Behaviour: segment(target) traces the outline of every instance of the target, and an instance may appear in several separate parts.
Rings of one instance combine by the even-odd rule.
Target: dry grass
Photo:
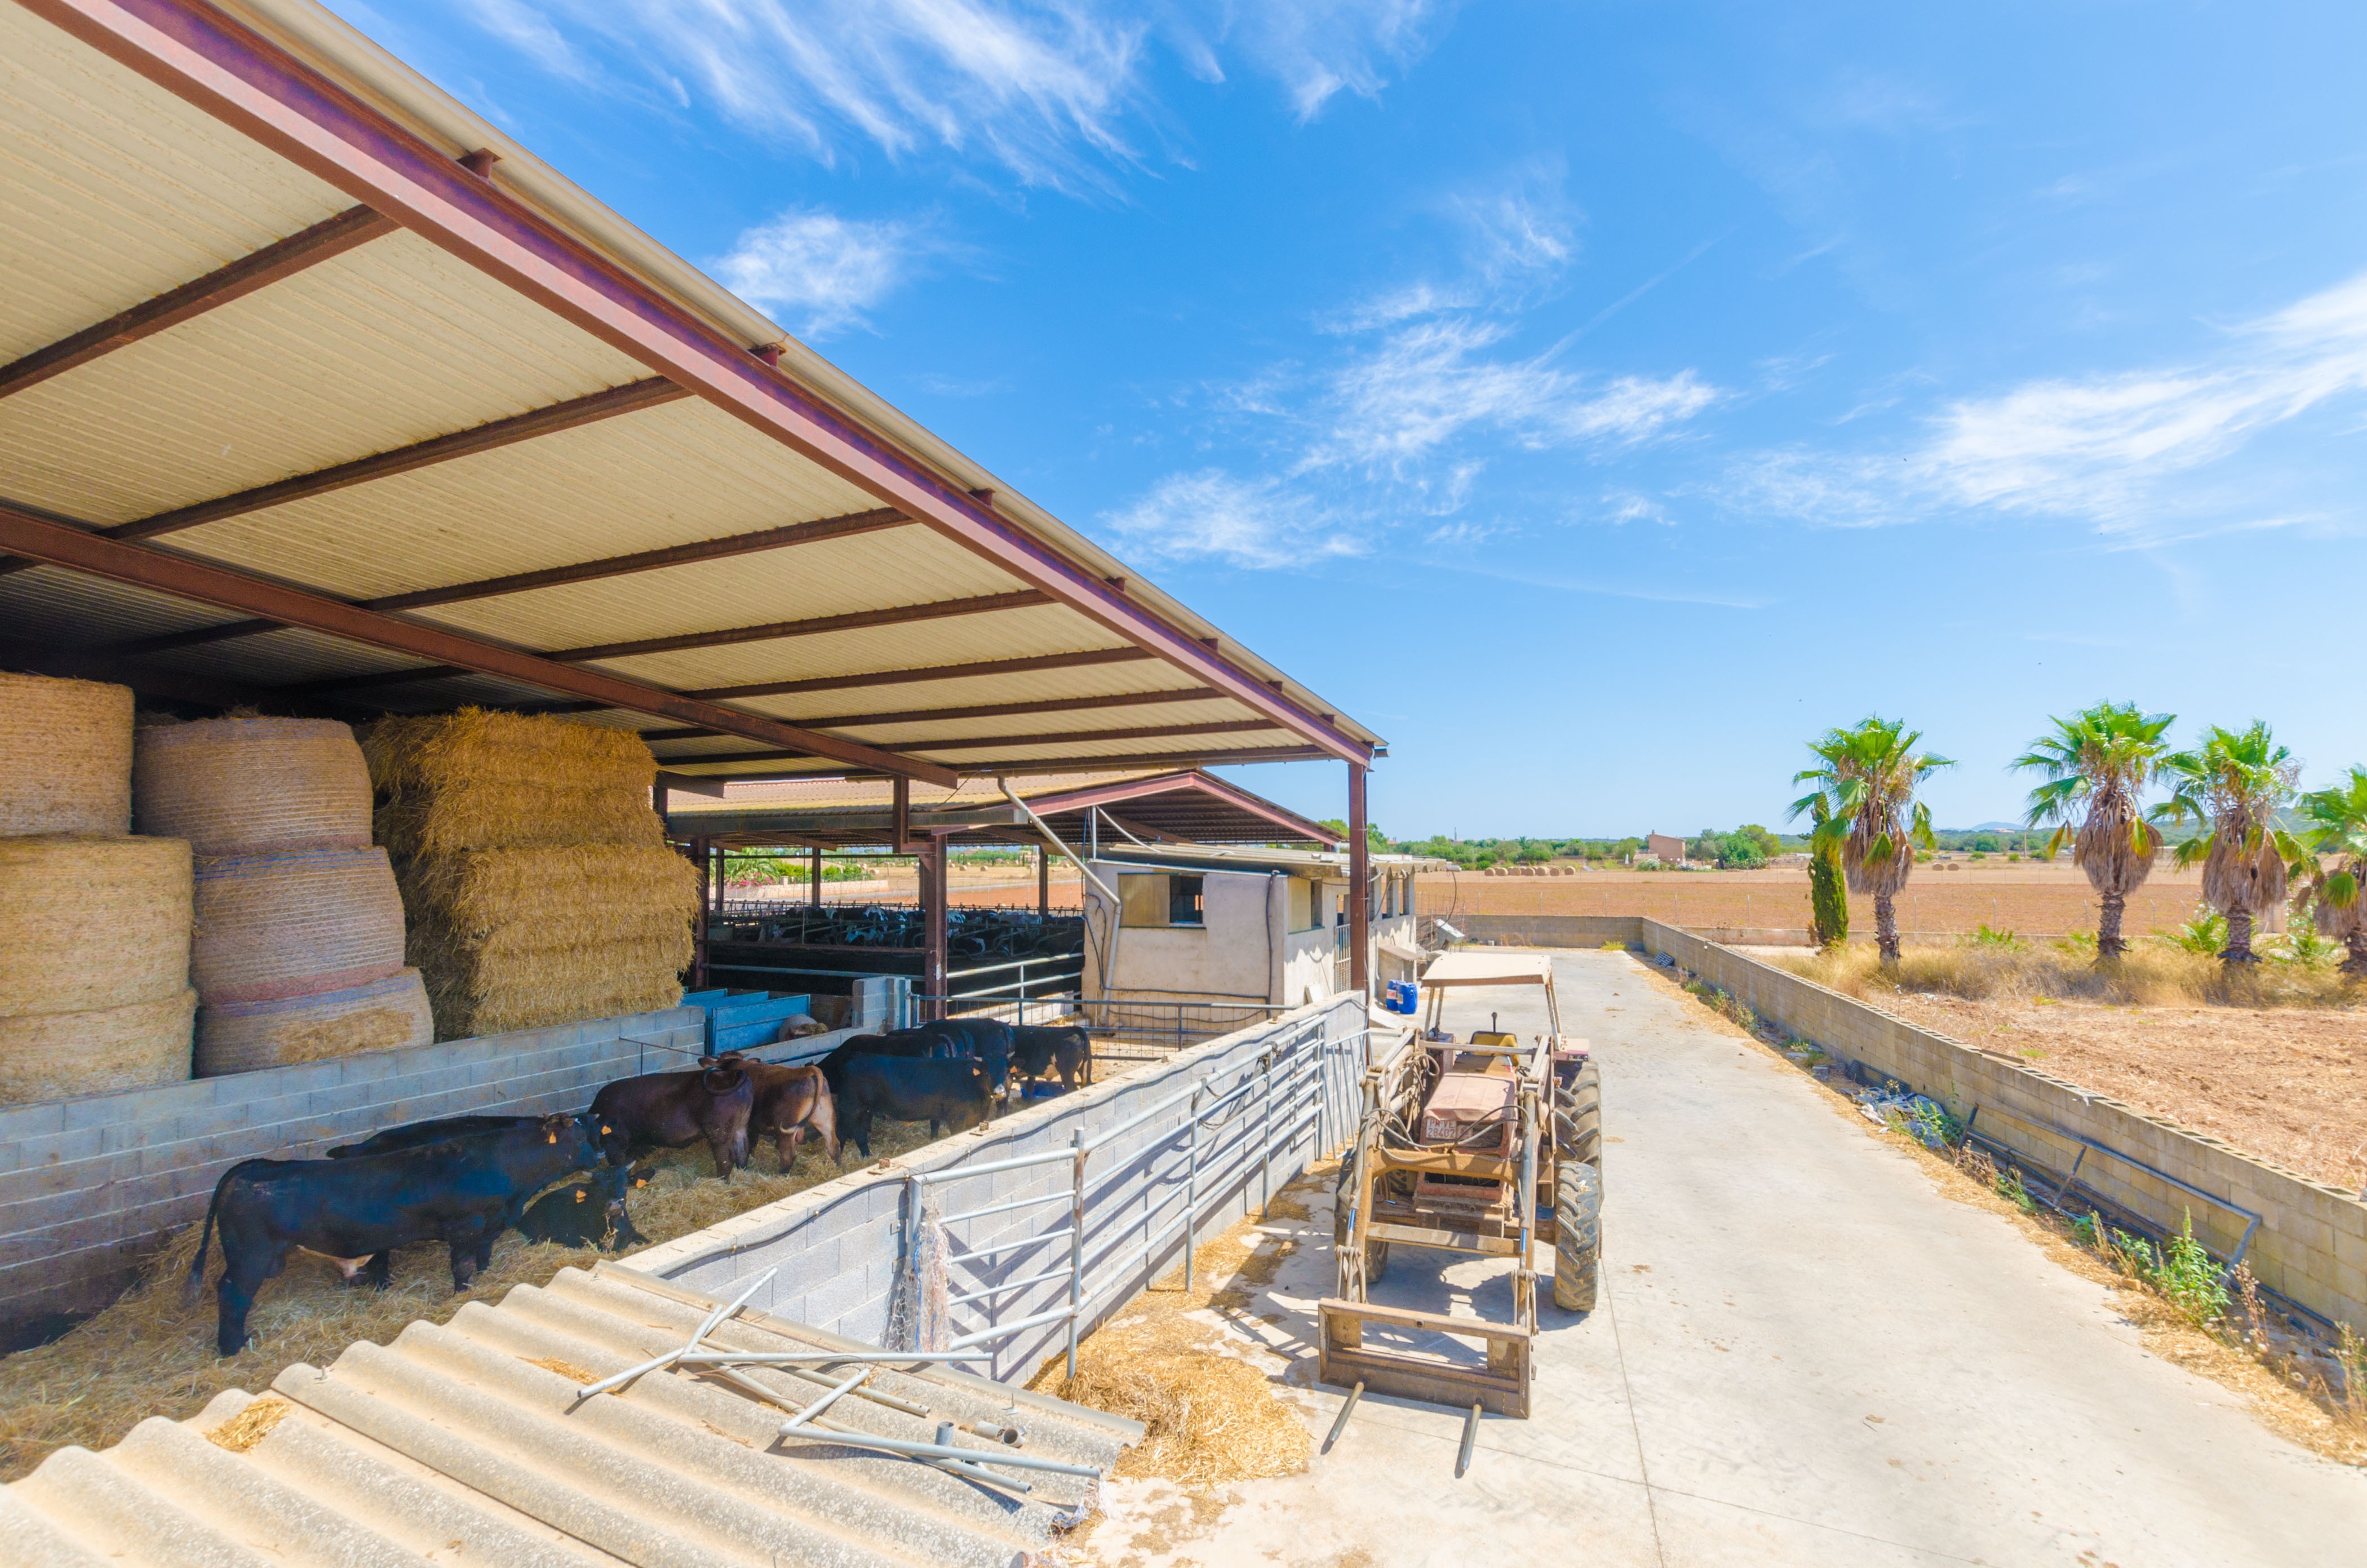
[[[0,1358],[0,1483],[19,1480],[54,1449],[69,1444],[97,1449],[120,1439],[138,1421],[153,1415],[185,1420],[226,1388],[265,1389],[291,1363],[328,1364],[357,1340],[388,1343],[414,1319],[443,1323],[470,1300],[497,1301],[513,1285],[546,1282],[563,1267],[588,1267],[602,1255],[594,1249],[528,1243],[513,1231],[495,1243],[492,1265],[466,1293],[452,1291],[447,1250],[433,1244],[403,1248],[394,1256],[391,1287],[383,1291],[345,1285],[327,1260],[300,1254],[260,1292],[249,1320],[254,1340],[238,1357],[214,1355],[215,1307],[210,1285],[221,1268],[218,1247],[198,1302],[184,1307],[180,1285],[198,1240],[194,1224],[172,1237],[125,1296],[57,1341]],[[711,1155],[702,1147],[659,1154],[649,1184],[629,1199],[632,1221],[654,1243],[666,1242],[840,1175],[817,1150],[810,1150],[790,1175],[771,1172],[774,1154],[759,1150],[756,1168],[737,1173],[729,1184],[713,1179]],[[875,1133],[875,1154],[891,1158],[928,1142],[926,1123],[881,1122]]]
[[[2146,1006],[2180,1006],[2348,1007],[2367,1003],[2367,987],[2332,969],[2271,961],[2251,966],[2251,971],[2230,976],[2216,959],[2157,944],[2142,942],[2113,969],[2099,968],[2089,955],[2046,947],[2014,949],[1972,945],[1907,947],[1896,971],[1884,971],[1875,950],[1859,946],[1779,959],[1781,967],[1847,994],[1877,1003],[1898,992],[1932,992],[1976,1000],[2025,1001],[2042,997]]]
[[[289,1402],[273,1395],[254,1400],[236,1415],[207,1433],[208,1439],[231,1452],[244,1453],[262,1441],[293,1406]]]
[[[1127,1478],[1165,1480],[1197,1494],[1243,1481],[1298,1473],[1308,1469],[1313,1440],[1300,1417],[1275,1394],[1275,1381],[1240,1356],[1242,1346],[1200,1313],[1241,1312],[1274,1276],[1297,1244],[1266,1234],[1251,1217],[1202,1245],[1195,1255],[1195,1290],[1184,1290],[1180,1267],[1094,1333],[1080,1347],[1077,1377],[1068,1379],[1063,1358],[1049,1360],[1029,1386],[1144,1423],[1146,1437],[1121,1456],[1113,1472]],[[1285,1190],[1269,1204],[1267,1218],[1306,1218],[1308,1208],[1296,1192]],[[1320,1169],[1301,1181],[1329,1180]]]

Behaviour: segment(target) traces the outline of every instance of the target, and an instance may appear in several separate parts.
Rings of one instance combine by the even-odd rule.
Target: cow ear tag
[[[555,1131],[547,1134],[547,1142],[553,1144],[557,1142]]]
[[[580,1203],[585,1200],[585,1194],[583,1189],[579,1187],[573,1193],[574,1201]]]

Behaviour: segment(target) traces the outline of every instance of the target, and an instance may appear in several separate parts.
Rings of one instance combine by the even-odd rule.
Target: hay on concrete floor
[[[0,839],[0,1016],[70,1012],[164,1001],[176,997],[189,983],[192,891],[190,849],[180,840],[142,837],[56,835]]]
[[[1115,1324],[1093,1335],[1081,1346],[1077,1377],[1059,1376],[1049,1390],[1064,1399],[1144,1423],[1145,1437],[1122,1455],[1114,1468],[1118,1476],[1164,1479],[1195,1491],[1305,1471],[1313,1443],[1303,1421],[1276,1397],[1271,1379],[1223,1345],[1220,1331],[1182,1315],[1163,1315],[1146,1321]]]
[[[371,841],[372,794],[368,773],[349,725],[331,720],[235,717],[186,723],[145,724],[137,732],[134,802],[141,832],[188,839],[199,855],[225,855],[244,851],[366,847]]]
[[[407,868],[402,882],[411,922],[407,956],[425,974],[440,1036],[454,1039],[672,1006],[680,1000],[679,975],[693,957],[691,924],[697,906],[697,873],[687,862],[668,849],[608,845],[476,852],[425,858]]]
[[[650,803],[656,760],[637,733],[549,718],[470,710],[449,715],[390,717],[371,726],[362,744],[378,795],[377,838],[399,861],[464,851],[598,844],[661,846],[663,824]]]
[[[119,685],[0,672],[0,837],[51,834],[126,834],[130,828],[134,703],[130,688]]]

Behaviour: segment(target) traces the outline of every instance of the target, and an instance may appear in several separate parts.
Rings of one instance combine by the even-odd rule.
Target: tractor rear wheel
[[[1600,1244],[1601,1177],[1595,1166],[1574,1157],[1566,1157],[1558,1162],[1555,1218],[1557,1236],[1553,1292],[1554,1304],[1567,1312],[1590,1312],[1596,1306]]]
[[[1580,1070],[1562,1099],[1561,1113],[1556,1123],[1556,1146],[1561,1159],[1581,1161],[1600,1168],[1602,1158],[1602,1095],[1599,1067],[1590,1060]]]

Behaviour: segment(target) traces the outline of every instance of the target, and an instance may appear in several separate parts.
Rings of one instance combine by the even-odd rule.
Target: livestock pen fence
[[[637,1256],[634,1267],[727,1300],[769,1268],[776,1271],[752,1300],[761,1308],[870,1343],[910,1348],[989,1350],[994,1377],[1022,1381],[1173,1266],[1190,1268],[1190,1250],[1264,1203],[1350,1135],[1359,1113],[1369,1030],[1361,997],[1324,1000],[1190,1048],[1167,1061],[1005,1117],[991,1125],[925,1146],[889,1165],[849,1175]]]

